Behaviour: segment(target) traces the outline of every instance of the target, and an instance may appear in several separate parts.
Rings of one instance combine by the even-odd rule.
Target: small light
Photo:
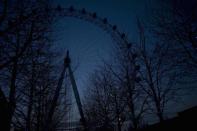
[[[119,121],[121,121],[121,118],[119,116]]]

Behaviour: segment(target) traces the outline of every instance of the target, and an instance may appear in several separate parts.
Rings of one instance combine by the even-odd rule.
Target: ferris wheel
[[[109,20],[106,18],[102,18],[98,16],[96,12],[89,12],[84,8],[80,9],[76,9],[72,6],[71,6],[68,8],[64,8],[59,5],[55,8],[47,8],[45,9],[47,13],[48,12],[52,13],[57,17],[71,17],[85,21],[91,23],[100,28],[105,32],[109,34],[114,42],[115,42],[117,46],[125,50],[131,51],[133,55],[137,55],[135,53],[134,47],[133,49],[132,46],[131,42],[129,42],[128,38],[124,32],[119,31],[118,26],[114,24],[109,23]],[[85,118],[82,106],[81,101],[73,73],[71,66],[71,61],[69,56],[69,52],[68,50],[66,56],[64,60],[64,65],[61,73],[59,79],[57,87],[55,91],[55,94],[53,98],[53,102],[51,103],[56,103],[59,96],[59,92],[60,92],[64,79],[66,71],[68,77],[69,75],[74,95],[79,113],[80,117],[80,121],[82,125],[84,130],[88,130],[88,124]],[[52,105],[52,106],[49,111],[50,117],[52,118],[48,118],[49,120],[52,119],[53,114],[51,114],[55,109],[55,105]]]

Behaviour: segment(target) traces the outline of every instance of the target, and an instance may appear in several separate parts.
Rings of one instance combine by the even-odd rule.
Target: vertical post
[[[63,69],[61,73],[60,77],[58,81],[56,89],[55,88],[55,93],[52,100],[50,109],[49,110],[46,122],[44,126],[44,129],[45,131],[49,131],[49,127],[50,129],[49,125],[51,124],[52,120],[55,110],[56,106],[57,106],[57,102],[60,94],[60,92],[64,78],[65,73],[67,65],[66,67],[66,64],[64,60],[64,64]]]
[[[67,56],[65,60],[65,62],[69,72],[71,82],[73,89],[73,90],[77,104],[78,109],[81,117],[81,121],[85,129],[83,129],[87,131],[87,127],[86,122],[83,111],[82,105],[80,99],[79,93],[77,87],[74,77],[72,70],[70,66],[70,62],[69,53],[67,50]]]

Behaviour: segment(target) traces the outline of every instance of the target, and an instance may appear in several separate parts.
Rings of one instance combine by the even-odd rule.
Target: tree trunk
[[[118,117],[118,131],[121,131],[121,122]]]
[[[11,75],[10,89],[9,96],[9,102],[7,108],[8,108],[6,112],[5,113],[6,116],[5,121],[7,122],[7,126],[6,126],[8,131],[10,130],[12,119],[15,109],[16,103],[15,97],[16,91],[16,85],[15,87],[17,73],[18,65],[17,67],[18,61],[18,59],[14,59],[16,60],[14,61],[12,70]]]
[[[157,113],[157,115],[159,119],[160,122],[163,122],[164,121],[163,114],[161,111]]]
[[[31,131],[31,116],[32,112],[33,100],[34,94],[33,96],[34,93],[35,81],[34,77],[35,79],[35,74],[34,76],[35,72],[35,64],[33,60],[32,62],[32,67],[31,72],[30,85],[29,100],[28,106],[27,117],[26,127],[27,131]]]
[[[9,107],[8,109],[9,104],[4,95],[1,89],[0,90],[0,129],[1,129],[5,131],[9,131],[10,128],[9,128],[8,113],[9,115],[8,111]]]
[[[31,116],[32,112],[33,98],[33,87],[35,86],[31,85],[30,93],[28,106],[27,117],[26,127],[27,131],[31,131]]]
[[[164,120],[163,115],[163,113],[161,109],[160,104],[158,101],[159,100],[155,100],[156,107],[157,111],[157,117],[159,118],[159,122],[162,122]]]

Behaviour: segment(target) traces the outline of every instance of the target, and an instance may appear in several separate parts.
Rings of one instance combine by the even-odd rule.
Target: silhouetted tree
[[[164,44],[166,45],[168,44],[170,48],[169,50],[171,53],[171,58],[173,62],[177,62],[177,64],[184,66],[189,71],[188,69],[195,70],[196,70],[197,60],[197,23],[197,1],[195,0],[191,0],[187,1],[183,0],[172,0],[170,1],[166,0],[164,1],[160,1],[159,7],[161,8],[154,10],[153,18],[152,23],[153,21],[153,26],[151,30],[153,30],[153,32],[161,41],[165,41]]]
[[[138,25],[140,33],[140,40],[139,53],[141,69],[140,72],[142,80],[141,86],[143,91],[147,94],[149,98],[148,100],[149,106],[153,113],[156,114],[160,121],[160,122],[164,120],[164,113],[166,106],[168,103],[174,101],[177,96],[181,88],[177,86],[177,82],[181,73],[176,63],[172,63],[171,60],[169,53],[169,46],[167,45],[163,45],[159,43],[153,44],[150,48],[146,45],[144,29],[140,21],[138,19]]]
[[[138,63],[138,55],[134,48],[129,47],[125,48],[122,48],[122,44],[120,48],[120,46],[117,47],[115,56],[116,56],[115,64],[115,68],[111,68],[112,71],[119,81],[119,88],[123,90],[125,95],[124,95],[127,106],[127,112],[125,113],[129,114],[127,120],[130,120],[133,129],[137,129],[141,127],[139,126],[142,126],[144,114],[146,113],[147,109],[147,95],[142,91],[140,87],[141,79],[139,75],[140,66]]]
[[[95,124],[97,128],[105,130],[112,130],[114,120],[116,116],[117,115],[113,114],[112,104],[114,101],[112,98],[112,88],[115,88],[114,85],[111,74],[104,69],[99,69],[99,70],[94,72],[90,77],[90,82],[88,86],[88,95],[86,98],[87,100],[85,108],[87,117],[91,124],[92,122],[93,126]]]
[[[17,118],[17,122],[20,122],[23,127],[27,130],[35,130],[33,129],[42,130],[43,128],[43,124],[45,121],[47,114],[47,109],[49,108],[50,102],[50,95],[52,95],[56,82],[54,78],[53,71],[51,71],[55,68],[53,67],[51,62],[52,55],[53,53],[48,51],[46,47],[44,49],[43,46],[42,44],[42,48],[38,47],[34,47],[34,49],[31,48],[28,52],[24,57],[27,57],[26,61],[22,61],[25,66],[24,65],[20,72],[19,77],[20,75],[20,87],[18,87],[17,96],[18,94],[17,100],[17,104],[15,113],[14,117],[16,121],[16,116]],[[47,46],[49,45],[44,45]]]
[[[142,123],[144,115],[147,109],[147,96],[141,89],[140,84],[139,72],[140,66],[136,64],[137,56],[132,49],[122,48],[118,45],[114,51],[114,57],[116,58],[112,59],[113,63],[104,62],[104,66],[94,73],[90,80],[91,84],[89,86],[89,94],[91,94],[90,98],[85,98],[90,100],[87,106],[89,110],[90,114],[95,114],[91,116],[95,119],[98,114],[104,114],[98,117],[98,121],[103,119],[111,122],[117,125],[118,130],[120,131],[124,121],[130,121],[133,129],[136,129],[140,127]]]
[[[23,74],[24,70],[30,71],[26,84],[30,89],[28,109],[27,127],[26,128],[30,129],[30,123],[32,108],[33,96],[34,92],[36,75],[34,73],[38,71],[37,64],[40,63],[44,63],[46,56],[41,50],[48,50],[49,52],[50,45],[46,46],[49,42],[48,35],[51,17],[45,9],[48,5],[47,1],[24,1],[26,0],[18,1],[9,1],[5,0],[1,1],[2,5],[3,13],[1,14],[0,27],[0,40],[1,44],[0,53],[0,61],[1,87],[0,96],[5,99],[1,99],[1,105],[0,115],[1,113],[0,122],[1,128],[7,131],[11,129],[10,128],[15,111],[18,105],[17,97],[21,95],[20,91],[23,85],[24,80],[20,80],[28,74]],[[37,62],[35,62],[35,59],[39,59]],[[34,55],[37,54],[37,56]]]

